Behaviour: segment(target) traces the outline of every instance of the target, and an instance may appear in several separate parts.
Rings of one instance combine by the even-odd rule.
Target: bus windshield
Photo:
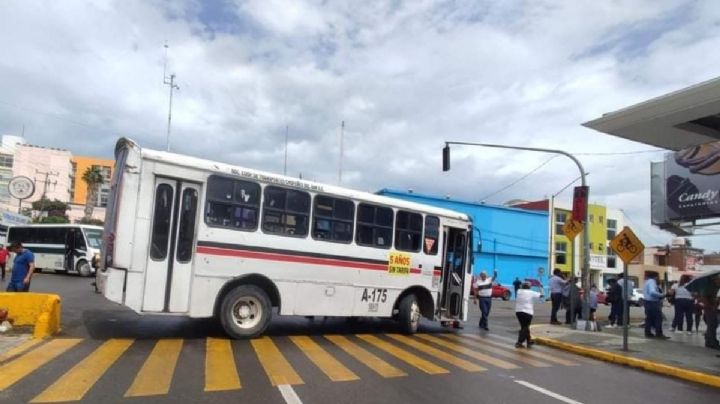
[[[92,229],[84,229],[85,234],[87,239],[87,241],[90,247],[96,249],[100,249],[102,245],[101,243],[102,239],[102,230]]]

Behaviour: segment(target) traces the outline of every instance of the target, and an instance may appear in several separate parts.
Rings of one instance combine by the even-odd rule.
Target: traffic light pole
[[[448,171],[450,168],[450,144],[458,145],[473,146],[531,151],[564,155],[571,159],[577,166],[580,172],[581,184],[584,188],[586,185],[586,175],[583,167],[577,158],[571,154],[562,150],[504,145],[496,144],[446,141],[443,151],[443,171]],[[590,260],[589,255],[589,235],[588,208],[587,206],[589,198],[589,194],[585,201],[585,221],[583,231],[583,264],[581,270],[581,280],[582,286],[585,291],[584,295],[583,316],[585,320],[586,330],[589,331],[591,326],[590,321],[590,275],[589,264]],[[571,313],[573,318],[575,313]],[[549,242],[554,242],[550,239]]]

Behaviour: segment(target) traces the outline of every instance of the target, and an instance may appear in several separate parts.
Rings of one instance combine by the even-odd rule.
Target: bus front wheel
[[[399,306],[399,310],[398,319],[402,332],[406,334],[413,334],[417,332],[420,320],[420,309],[417,297],[413,294],[409,294],[402,299]]]
[[[233,338],[251,338],[256,337],[262,334],[268,326],[271,318],[272,308],[270,301],[266,293],[260,288],[254,285],[241,285],[230,291],[223,299],[219,315],[221,323],[226,333]]]
[[[78,274],[84,277],[88,277],[88,276],[92,275],[92,269],[90,265],[87,261],[79,261],[76,266],[76,270]]]

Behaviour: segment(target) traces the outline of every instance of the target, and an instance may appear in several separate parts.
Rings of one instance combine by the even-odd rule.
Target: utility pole
[[[338,185],[341,185],[342,181],[342,173],[343,151],[344,126],[345,127],[344,119],[341,123],[340,137],[339,142],[339,157],[338,178]]]
[[[541,152],[546,153],[561,154],[571,159],[576,165],[580,172],[581,186],[586,187],[586,174],[584,168],[576,157],[569,153],[562,150],[514,146],[495,144],[446,141],[443,151],[443,171],[448,171],[450,168],[450,144],[496,148]],[[583,264],[581,271],[582,286],[586,292],[584,296],[583,318],[585,319],[586,331],[589,331],[591,326],[589,319],[589,304],[590,300],[589,287],[589,232],[588,209],[587,205],[589,198],[589,194],[585,201],[585,222],[583,228],[583,248],[584,252],[583,259]]]
[[[168,48],[167,41],[164,46],[165,50],[165,57],[163,77],[163,84],[169,86],[169,104],[168,117],[167,130],[166,147],[166,151],[170,152],[170,144],[171,122],[172,108],[173,92],[175,89],[179,90],[179,86],[175,83],[175,79],[176,75],[174,73],[167,77],[166,69],[167,71],[167,58]]]
[[[44,180],[42,180],[43,186],[43,190],[41,196],[41,205],[40,207],[41,215],[44,208],[45,202],[47,198],[46,196],[48,185],[53,185],[53,186],[57,185],[57,180],[50,180],[49,178],[50,176],[57,177],[59,176],[59,172],[55,171],[50,171],[44,172],[36,169],[36,174],[44,176]],[[34,178],[35,183],[37,184],[37,178]]]
[[[284,164],[283,175],[287,175],[287,166],[288,146],[288,139],[289,125],[286,125],[285,141],[284,160]]]

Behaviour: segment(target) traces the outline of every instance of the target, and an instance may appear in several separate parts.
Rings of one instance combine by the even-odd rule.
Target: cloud
[[[623,152],[650,147],[595,133],[579,125],[604,113],[713,77],[718,63],[718,9],[712,1],[563,2],[549,0],[499,3],[486,1],[400,1],[392,2],[250,1],[108,2],[76,1],[42,4],[14,1],[0,2],[0,89],[0,133],[19,133],[24,124],[26,136],[31,143],[67,148],[78,154],[110,156],[117,136],[131,136],[147,147],[165,148],[169,88],[162,82],[165,40],[169,45],[167,74],[174,73],[180,90],[174,93],[171,146],[174,151],[277,172],[283,169],[285,127],[289,128],[288,173],[331,183],[337,182],[340,122],[345,120],[343,185],[369,191],[392,187],[478,200],[524,175],[547,160],[547,154],[453,147],[453,170],[447,174],[440,171],[440,150],[445,140],[500,143],[562,149],[577,152]],[[649,153],[626,156],[581,156],[591,188],[591,199],[625,209],[640,220],[650,237],[667,241],[668,235],[649,227],[649,162],[662,154]],[[579,175],[569,159],[557,158],[519,184],[488,199],[496,203],[515,198],[536,199],[555,193]]]

